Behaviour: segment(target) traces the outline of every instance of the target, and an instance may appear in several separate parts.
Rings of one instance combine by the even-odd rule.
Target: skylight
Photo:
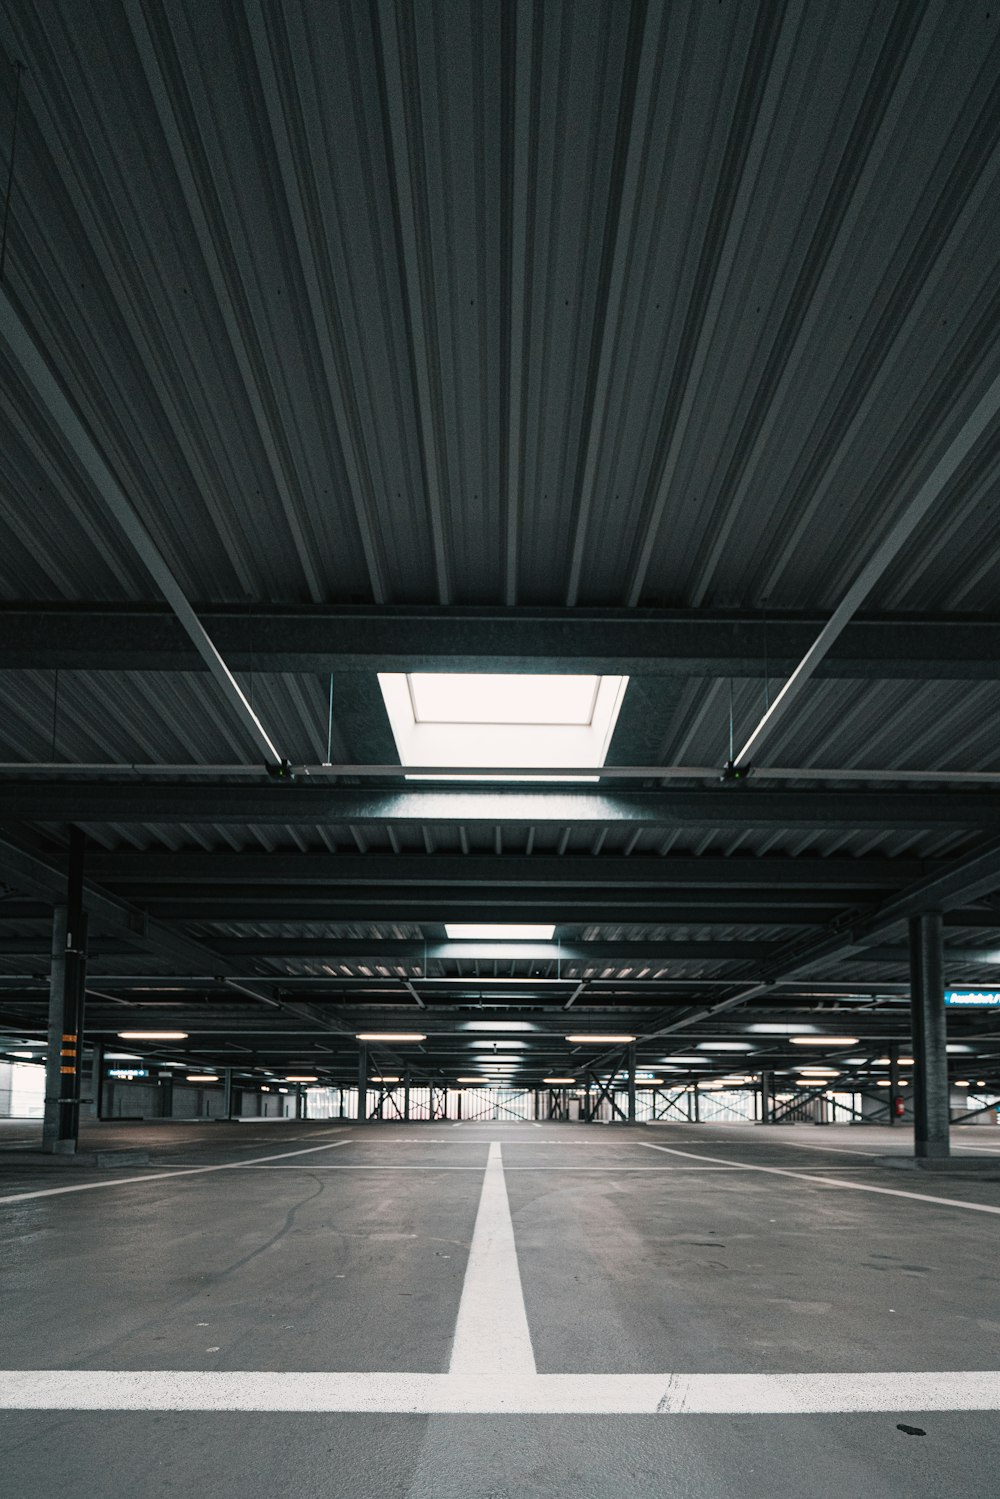
[[[451,939],[512,940],[531,940],[550,941],[554,938],[555,924],[485,924],[445,923],[446,936]]]
[[[628,680],[625,676],[488,673],[379,673],[379,682],[402,765],[450,768],[461,771],[591,767],[603,766]],[[493,776],[469,775],[461,779],[530,780],[597,780],[595,776],[523,776],[499,773]]]

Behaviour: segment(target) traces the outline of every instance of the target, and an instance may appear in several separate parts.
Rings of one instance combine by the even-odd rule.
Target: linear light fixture
[[[479,1032],[528,1032],[536,1030],[537,1026],[533,1022],[519,1021],[483,1021],[476,1020],[463,1022],[461,1030]]]
[[[188,1038],[188,1033],[183,1031],[131,1030],[125,1030],[117,1033],[120,1039],[135,1040],[182,1040]]]
[[[569,1034],[565,1038],[568,1042],[582,1044],[612,1044],[619,1043],[624,1044],[634,1042],[636,1037],[631,1034],[605,1033],[607,1034]]]
[[[218,1075],[213,1074],[186,1074],[186,1082],[194,1082],[215,1083],[219,1081]]]
[[[402,1079],[397,1075],[384,1075],[380,1076],[373,1076],[370,1081],[383,1084],[388,1083],[397,1083]]]
[[[316,1075],[289,1075],[285,1077],[285,1082],[306,1083],[319,1081]]]
[[[858,1044],[859,1038],[855,1036],[796,1035],[789,1038],[792,1044],[800,1046],[832,1047],[847,1046],[854,1046]]]
[[[577,1080],[575,1077],[546,1077],[541,1080],[546,1084],[575,1084]]]
[[[426,1040],[426,1034],[414,1032],[367,1032],[363,1033],[356,1033],[356,1040],[370,1042],[390,1042],[397,1043],[422,1042]]]

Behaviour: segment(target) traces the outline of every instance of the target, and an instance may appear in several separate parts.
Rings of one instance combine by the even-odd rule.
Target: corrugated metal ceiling
[[[1000,301],[994,208],[1000,160],[1000,49],[996,16],[945,3],[455,5],[195,3],[61,6],[13,0],[0,24],[6,56],[26,63],[7,269],[8,288],[189,593],[200,600],[438,600],[831,607],[993,374]],[[148,588],[32,400],[6,370],[2,423],[3,593],[10,597],[141,598]],[[997,445],[986,444],[966,467],[873,601],[905,607],[992,607]]]

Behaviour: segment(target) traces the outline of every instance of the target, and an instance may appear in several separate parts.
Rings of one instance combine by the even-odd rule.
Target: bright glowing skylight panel
[[[415,723],[428,723],[535,725],[588,726],[592,723],[601,679],[595,675],[440,673],[410,673],[407,678]]]
[[[494,770],[495,776],[469,775],[468,779],[597,779],[593,776],[517,776],[517,770],[594,768],[604,764],[628,679],[624,676],[482,673],[380,673],[378,679],[402,765],[457,771]]]
[[[531,940],[550,941],[554,938],[555,924],[465,924],[445,923],[446,936],[451,939],[514,940]]]

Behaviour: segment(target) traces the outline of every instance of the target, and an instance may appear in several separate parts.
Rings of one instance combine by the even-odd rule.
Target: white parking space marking
[[[0,1410],[325,1412],[431,1414],[748,1414],[771,1415],[1000,1410],[1000,1371],[749,1374],[588,1374],[416,1373],[304,1373],[36,1370],[0,1372]]]
[[[942,1206],[996,1215],[1000,1215],[1000,1206],[941,1197],[934,1195],[876,1186],[872,1184],[815,1175],[795,1171],[789,1168],[742,1163],[726,1162],[720,1159],[647,1142],[639,1142],[642,1146],[716,1164],[739,1165],[743,1170],[776,1175],[790,1179],[806,1181],[829,1187],[848,1189],[921,1201]]]
[[[451,1355],[450,1372],[454,1377],[487,1373],[518,1377],[535,1377],[536,1367],[525,1307],[499,1142],[492,1142],[490,1148],[460,1304]]]
[[[628,1415],[743,1414],[776,1415],[866,1412],[1000,1411],[1000,1371],[741,1374],[537,1374],[523,1294],[500,1145],[491,1141],[447,1373],[0,1370],[0,1409],[17,1410],[375,1413],[382,1414],[615,1414]],[[696,1166],[521,1166],[512,1169],[695,1172],[757,1170],[831,1186],[849,1186],[962,1207],[980,1207],[770,1167],[749,1167],[642,1142],[652,1148],[695,1159]],[[314,1148],[250,1162],[180,1169],[130,1180],[148,1180],[227,1169],[380,1169],[376,1166],[286,1165],[282,1160],[349,1143],[343,1139]],[[397,1166],[384,1169],[479,1170],[479,1166]]]
[[[13,1203],[28,1200],[106,1188],[118,1187],[135,1183],[169,1179],[175,1180],[182,1176],[229,1170],[237,1170],[259,1163],[309,1154],[338,1147],[351,1143],[347,1138],[296,1151],[284,1152],[258,1157],[251,1161],[225,1163],[206,1166],[182,1167],[147,1173],[143,1175],[119,1178],[111,1180],[23,1192],[0,1197],[0,1204]]]

